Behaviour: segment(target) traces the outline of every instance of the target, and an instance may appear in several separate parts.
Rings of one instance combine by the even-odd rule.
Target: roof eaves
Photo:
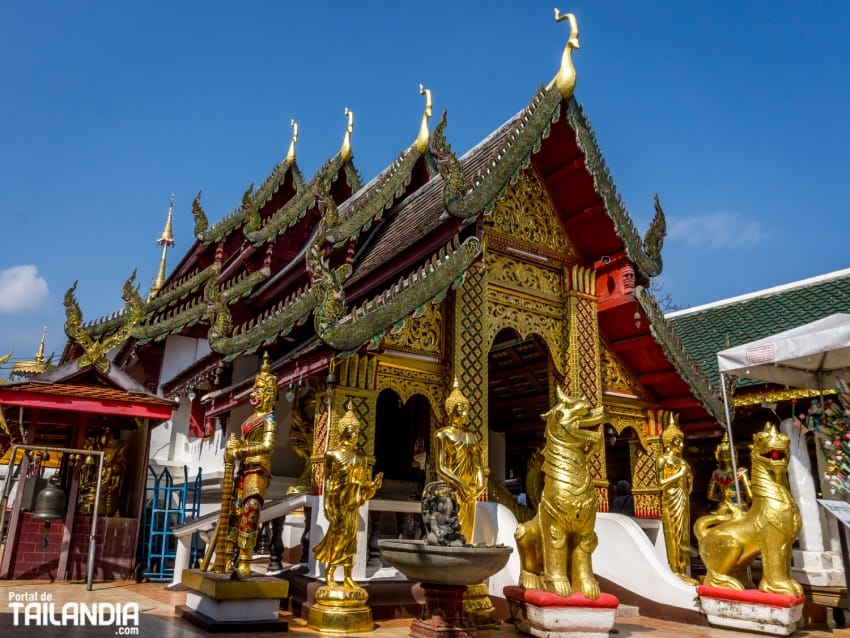
[[[652,296],[646,288],[639,286],[635,288],[634,295],[647,317],[652,335],[657,344],[662,348],[668,360],[678,372],[681,377],[690,387],[693,393],[710,415],[719,421],[723,420],[723,407],[720,398],[712,385],[697,363],[685,348],[679,336],[673,327],[666,319]]]

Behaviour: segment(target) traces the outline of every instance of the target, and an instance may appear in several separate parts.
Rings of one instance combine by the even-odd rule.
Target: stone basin
[[[426,545],[423,540],[404,540],[382,539],[377,541],[383,558],[411,580],[440,585],[462,586],[480,583],[504,567],[512,551],[511,547],[503,546],[481,547],[468,546],[456,547],[433,545]]]

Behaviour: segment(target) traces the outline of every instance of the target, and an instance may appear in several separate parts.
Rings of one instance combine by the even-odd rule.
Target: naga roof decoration
[[[446,209],[454,216],[465,220],[473,218],[482,212],[489,214],[496,198],[503,194],[510,185],[515,183],[521,170],[529,166],[532,154],[538,151],[542,140],[548,137],[551,125],[559,119],[562,97],[557,88],[541,89],[522,112],[511,121],[511,128],[498,155],[471,180],[471,186],[459,161],[445,138],[446,116],[445,110],[433,134],[432,152],[437,159],[438,169],[444,181],[443,199]]]
[[[586,167],[593,177],[595,187],[605,204],[606,213],[613,222],[618,235],[624,242],[627,255],[643,274],[650,278],[660,274],[662,270],[661,250],[666,232],[666,221],[657,194],[655,198],[655,207],[656,213],[647,231],[645,238],[641,240],[630,215],[617,191],[593,132],[581,106],[572,97],[568,102],[568,120],[575,133],[578,145],[584,154]]]
[[[717,392],[696,361],[685,348],[680,337],[669,321],[664,316],[655,299],[645,287],[637,286],[634,291],[634,298],[646,314],[653,337],[683,380],[687,382],[695,396],[712,417],[719,421],[723,420],[724,409]]]
[[[361,189],[361,178],[355,167],[349,162],[342,159],[341,154],[336,154],[322,166],[313,178],[306,184],[301,184],[295,196],[266,219],[264,224],[255,230],[246,230],[245,235],[247,239],[257,245],[270,241],[278,235],[282,234],[304,216],[310,209],[316,205],[316,194],[321,190],[328,189],[337,178],[342,169],[353,192]]]
[[[197,270],[176,281],[172,282],[158,293],[156,297],[144,302],[144,317],[149,321],[152,317],[153,313],[170,306],[185,298],[199,289],[210,278],[216,275],[218,271],[218,265],[212,264],[201,270]],[[124,326],[129,319],[124,309],[108,316],[85,323],[84,327],[92,338],[98,338],[112,333]]]
[[[424,309],[425,303],[441,301],[449,289],[459,287],[463,282],[466,271],[482,251],[481,241],[475,237],[469,237],[461,244],[456,236],[453,241],[444,247],[420,268],[380,294],[364,302],[360,306],[334,322],[324,325],[318,333],[322,341],[346,355],[354,354],[364,343],[376,348],[386,331],[392,329],[399,330],[408,316],[418,316]]]
[[[301,289],[259,316],[234,329],[226,305],[218,301],[213,290],[208,289],[207,297],[212,324],[208,337],[211,349],[232,359],[242,353],[250,353],[288,333],[295,327],[303,324],[313,311],[317,333],[321,334],[345,315],[343,284],[352,271],[348,263],[331,270],[320,248],[327,242],[341,244],[357,237],[362,230],[370,226],[401,197],[410,182],[413,169],[422,155],[417,146],[427,148],[429,137],[427,125],[431,112],[430,91],[420,86],[420,93],[426,96],[426,104],[418,136],[411,147],[402,152],[396,162],[363,189],[359,185],[359,176],[355,175],[356,181],[347,176],[359,193],[346,201],[341,212],[330,194],[331,182],[347,164],[342,161],[343,151],[327,162],[298,194],[272,215],[260,229],[245,235],[256,244],[269,241],[275,236],[284,232],[317,204],[323,212],[319,230],[312,240],[306,255],[307,270],[316,277],[312,287]],[[403,318],[397,316],[389,327]]]
[[[160,340],[172,333],[186,327],[191,327],[203,319],[207,318],[208,312],[205,300],[195,298],[167,314],[155,317],[151,322],[137,326],[132,331],[131,336],[137,338],[140,343],[146,343],[153,340]],[[219,289],[217,280],[211,278],[207,280],[204,296],[210,291],[214,290],[213,295],[219,295],[222,302],[228,305],[234,303],[241,297],[250,293],[254,286],[268,277],[270,273],[269,268],[265,267],[251,273],[244,272],[227,282],[227,286],[223,290]]]
[[[144,313],[144,304],[134,283],[136,274],[135,269],[123,286],[122,298],[125,302],[124,314],[127,318],[126,323],[114,333],[100,339],[93,339],[83,327],[82,314],[74,293],[77,285],[76,281],[67,291],[64,298],[66,313],[65,331],[67,336],[82,347],[84,354],[78,359],[78,369],[91,365],[106,373],[109,369],[110,363],[106,356],[110,350],[130,337],[133,329],[142,318]]]
[[[230,322],[228,306],[219,303],[211,307],[211,329],[208,335],[208,342],[211,349],[220,354],[226,355],[225,360],[229,361],[242,354],[251,354],[261,347],[272,344],[277,338],[288,335],[295,327],[304,324],[318,303],[315,291],[310,287],[305,287],[291,295],[260,315],[233,329],[231,334],[227,334]]]

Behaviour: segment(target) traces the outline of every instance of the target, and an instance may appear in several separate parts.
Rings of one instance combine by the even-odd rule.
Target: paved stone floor
[[[185,602],[186,592],[169,592],[163,583],[145,583],[119,582],[95,583],[91,592],[86,590],[85,583],[49,583],[45,581],[17,581],[0,581],[0,636],[31,636],[41,638],[99,638],[103,636],[132,635],[147,638],[197,637],[222,634],[209,634],[175,616],[174,607]],[[23,626],[23,618],[15,627],[13,610],[15,601],[28,597],[52,601],[58,610],[65,602],[105,602],[120,603],[137,602],[141,613],[137,627],[99,627]],[[637,616],[619,616],[611,635],[617,638],[656,638],[695,637],[732,638],[750,635],[746,633],[684,624]],[[397,619],[379,622],[376,631],[364,635],[374,638],[405,638],[408,634],[410,619]],[[510,623],[503,623],[499,630],[479,634],[482,638],[518,638],[522,636]],[[288,635],[293,637],[308,636],[316,637],[319,633],[306,627],[302,620],[289,618],[290,628]],[[793,638],[823,638],[834,636],[831,631],[824,629],[806,629],[796,631]],[[234,633],[225,635],[239,638],[256,635],[250,633]]]

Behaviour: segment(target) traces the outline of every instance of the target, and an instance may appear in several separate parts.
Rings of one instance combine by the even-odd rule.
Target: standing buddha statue
[[[692,490],[693,478],[690,466],[682,455],[684,444],[684,435],[677,423],[677,415],[671,414],[668,424],[662,434],[663,451],[656,463],[657,482],[661,490],[661,511],[665,543],[669,564],[675,575],[689,584],[697,584],[687,573],[690,562],[690,495]]]
[[[449,485],[456,495],[459,507],[458,518],[461,526],[460,532],[471,544],[473,536],[476,502],[486,489],[486,479],[483,449],[478,435],[469,429],[469,402],[460,389],[456,378],[452,390],[445,402],[445,407],[449,425],[438,430],[435,435],[436,457],[436,469],[438,476]]]

